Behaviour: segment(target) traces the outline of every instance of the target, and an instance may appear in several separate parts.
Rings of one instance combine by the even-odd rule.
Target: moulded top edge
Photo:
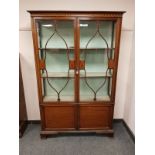
[[[118,14],[116,13],[122,14],[127,12],[125,11],[72,11],[66,10],[68,11],[62,10],[27,10],[27,12],[31,13],[29,14],[38,13],[115,13]]]

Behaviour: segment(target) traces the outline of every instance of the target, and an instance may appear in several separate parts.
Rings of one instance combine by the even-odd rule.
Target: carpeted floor
[[[134,143],[128,134],[122,123],[114,123],[114,128],[115,134],[113,138],[108,137],[104,136],[90,135],[61,135],[53,138],[49,138],[41,140],[39,135],[40,129],[40,125],[36,124],[30,124],[27,129],[23,137],[23,138],[20,139],[19,144],[19,155],[134,155],[135,150],[135,146]]]

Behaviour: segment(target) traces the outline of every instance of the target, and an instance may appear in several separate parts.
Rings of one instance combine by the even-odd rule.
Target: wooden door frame
[[[51,17],[31,17],[32,23],[31,21],[32,25],[32,34],[34,47],[35,63],[37,79],[38,91],[38,97],[40,102],[38,103],[40,104],[44,103],[43,101],[42,90],[42,86],[41,81],[42,77],[41,77],[39,64],[39,62],[40,64],[39,59],[40,61],[38,52],[39,48],[39,44],[37,40],[38,40],[37,33],[37,21],[44,20],[50,20],[67,21],[73,21],[73,25],[74,37],[74,48],[75,46],[74,50],[76,50],[76,29],[75,31],[76,25],[76,18],[74,17],[53,17],[49,16]],[[76,91],[77,87],[76,82],[77,84],[76,79],[76,78],[74,75],[74,101],[72,102],[77,102]],[[76,53],[75,55],[76,51],[74,54],[74,61],[76,58]],[[75,76],[75,72],[74,70],[74,74]],[[65,100],[64,102],[66,102]]]

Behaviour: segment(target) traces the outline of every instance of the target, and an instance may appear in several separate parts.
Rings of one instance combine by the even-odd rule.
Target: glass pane
[[[45,64],[46,62],[46,68],[48,72],[68,72],[69,61],[67,57],[66,49],[62,50],[57,49],[59,50],[55,51],[57,50],[48,50],[46,51],[46,59]],[[74,50],[72,50],[74,49],[70,50],[69,56],[70,60],[74,60]],[[42,53],[42,55],[45,54],[45,51],[44,50],[40,50],[40,53]],[[40,59],[43,59],[45,56],[43,56],[41,57],[40,55]]]
[[[39,40],[40,44],[40,48],[45,48],[46,43],[47,41],[55,31],[56,28],[57,33],[55,33],[53,37],[49,40],[49,42],[47,46],[47,48],[57,48],[61,49],[65,48],[66,50],[66,46],[64,42],[60,37],[64,37],[62,38],[66,41],[68,48],[73,48],[74,46],[74,35],[73,22],[71,21],[47,21],[43,20],[38,22],[38,31],[40,38]]]
[[[106,40],[108,44],[109,48],[114,48],[115,42],[113,35],[114,37],[114,24],[116,24],[112,21],[80,21],[80,46],[81,48],[85,48],[87,43],[89,40],[95,33],[98,27],[99,27],[99,30],[102,35]],[[107,48],[105,41],[104,43],[101,37],[97,37],[100,35],[98,33],[93,40],[89,45],[88,48]]]
[[[87,85],[85,81],[85,79],[81,78],[80,83],[80,100],[83,101],[94,101],[94,95],[90,88]],[[99,92],[98,92],[96,97],[96,101],[108,101],[110,100],[109,93],[109,86],[108,88],[109,84],[110,78],[107,78],[105,83],[104,87],[101,88]],[[103,83],[105,79],[104,77],[90,77],[92,78],[87,78],[87,80],[91,87],[95,90],[97,90]]]
[[[80,100],[83,101],[88,100],[95,101],[93,100],[99,101],[97,100],[109,101],[110,99],[112,83],[111,76],[112,78],[113,71],[112,69],[108,69],[108,63],[110,59],[114,59],[115,43],[114,37],[115,33],[114,29],[115,25],[116,24],[112,21],[80,21],[80,60],[84,61],[85,62],[85,66],[83,70],[80,70]]]
[[[74,70],[69,69],[69,62],[70,60],[74,60],[74,26],[73,21],[68,21],[50,20],[39,20],[37,24],[38,28],[37,31],[38,32],[39,52],[40,59],[45,61],[45,69],[41,70],[41,75],[44,79],[42,80],[44,101],[56,101],[60,96],[60,101],[73,101],[74,99],[74,90],[73,86],[74,76]],[[68,80],[69,77],[69,82]]]
[[[72,79],[70,79],[67,85],[64,89],[60,95],[60,100],[63,101],[74,101],[74,80]],[[44,78],[43,81],[44,92],[43,96],[44,96],[43,100],[47,102],[48,101],[57,101],[58,97],[57,99],[57,94],[50,86],[46,78]],[[67,81],[67,78],[49,78],[49,82],[52,83],[52,86],[59,91],[63,88]]]
[[[86,50],[88,51],[84,51],[87,52],[85,62],[85,67],[87,72],[105,72],[108,66],[108,64],[107,53],[102,50]],[[81,58],[81,60],[85,60],[83,59]],[[83,54],[84,52],[83,52],[82,55],[85,55]]]

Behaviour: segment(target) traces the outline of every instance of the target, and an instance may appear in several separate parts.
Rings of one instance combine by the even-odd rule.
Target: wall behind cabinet
[[[86,1],[81,0],[75,1],[77,0],[37,0],[37,2],[33,0],[20,0],[19,17],[20,21],[19,26],[21,62],[21,66],[23,77],[24,86],[26,103],[28,115],[29,120],[40,120],[38,101],[37,94],[37,85],[35,71],[35,67],[33,51],[33,46],[31,30],[30,17],[29,13],[26,12],[26,10],[94,10],[121,11],[119,10],[128,11],[123,15],[123,20],[121,40],[118,76],[116,92],[116,102],[114,116],[116,118],[123,118],[134,133],[134,91],[134,48],[133,44],[134,34],[134,0],[108,0],[110,1],[104,0],[84,0]]]

